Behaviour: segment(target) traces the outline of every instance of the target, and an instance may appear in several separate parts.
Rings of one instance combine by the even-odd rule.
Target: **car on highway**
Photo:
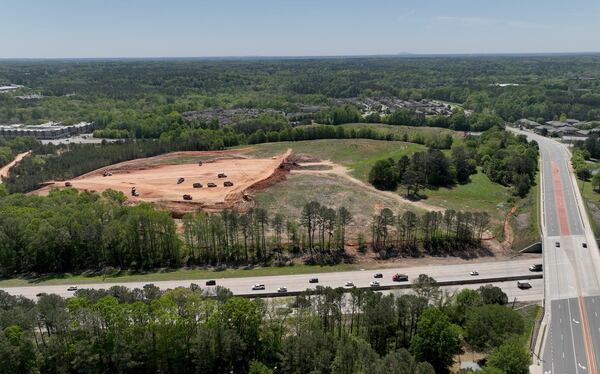
[[[216,284],[216,280],[207,280],[205,283],[206,286],[215,286]]]
[[[44,293],[38,293],[37,292],[36,297],[41,297]]]
[[[371,287],[378,287],[380,286],[380,282],[376,281],[372,281],[370,284]]]
[[[309,281],[309,283],[319,283],[319,279],[317,278],[310,278]]]
[[[408,281],[408,276],[405,274],[395,274],[392,278],[393,281],[396,282],[404,281]]]
[[[286,287],[281,286],[283,287],[279,287],[277,291],[279,293],[285,293],[289,290],[286,289],[288,288]]]
[[[383,278],[383,274],[381,273],[376,273],[375,275],[374,273],[374,278]]]
[[[345,283],[345,287],[355,287],[354,283],[349,281]]]
[[[587,248],[587,243],[582,243],[582,247],[585,248]]]
[[[532,288],[531,284],[527,281],[517,281],[517,287],[520,289],[528,289]]]
[[[560,242],[555,242],[555,247],[560,247]]]
[[[529,267],[529,271],[534,272],[539,272],[543,270],[543,265],[541,264],[534,264]]]
[[[146,284],[145,283],[143,287],[145,288],[148,287],[152,287],[155,285],[152,283],[147,283]]]
[[[78,287],[77,289],[77,286],[71,286],[67,288],[67,291],[77,291]]]
[[[474,270],[473,272],[472,270],[469,274],[472,276],[478,276],[479,274],[479,272]]]
[[[255,284],[252,288],[252,290],[265,290],[265,285],[263,284]]]

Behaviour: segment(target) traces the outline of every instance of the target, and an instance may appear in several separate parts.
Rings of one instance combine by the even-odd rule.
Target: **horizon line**
[[[600,51],[580,51],[576,52],[479,52],[463,53],[459,52],[445,53],[421,53],[403,52],[392,54],[356,54],[312,55],[250,55],[196,56],[132,56],[94,57],[0,57],[0,61],[43,60],[167,60],[171,59],[184,60],[200,59],[215,60],[240,59],[307,59],[330,58],[354,58],[387,57],[407,58],[414,57],[470,57],[503,56],[507,57],[514,56],[574,56],[599,55]]]

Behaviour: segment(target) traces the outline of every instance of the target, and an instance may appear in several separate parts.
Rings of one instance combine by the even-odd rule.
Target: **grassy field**
[[[322,160],[328,160],[340,164],[349,168],[352,175],[364,181],[368,179],[368,174],[373,164],[378,160],[391,157],[391,158],[398,159],[405,155],[410,155],[417,151],[426,150],[424,146],[416,144],[397,141],[383,141],[363,139],[327,139],[323,140],[318,140],[291,142],[268,143],[256,145],[247,153],[259,157],[270,157],[284,152],[290,148],[297,154],[306,154]]]
[[[427,127],[403,126],[398,126],[383,124],[350,123],[350,124],[339,125],[348,128],[374,127],[382,131],[402,135],[406,134],[410,136],[417,134],[427,137],[429,136],[450,135],[456,140],[459,140],[463,138],[462,132],[459,132],[448,129],[441,128]]]
[[[456,210],[484,211],[488,212],[493,219],[503,221],[508,207],[507,201],[512,196],[508,188],[493,182],[480,170],[476,174],[472,175],[470,183],[449,188],[427,189],[422,192],[428,197],[426,201],[430,204]]]

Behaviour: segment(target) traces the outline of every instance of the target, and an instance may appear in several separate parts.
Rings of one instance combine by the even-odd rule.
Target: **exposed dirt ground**
[[[11,168],[19,162],[26,156],[28,156],[31,152],[32,151],[28,151],[17,155],[13,161],[6,165],[0,168],[0,183],[3,183],[2,182],[1,178],[4,177],[8,176],[9,169]]]
[[[234,206],[237,202],[243,203],[246,191],[258,184],[266,186],[291,154],[291,149],[281,155],[266,159],[251,159],[239,155],[240,149],[234,152],[229,151],[213,152],[178,152],[155,157],[134,160],[117,164],[91,172],[68,181],[54,183],[35,192],[39,195],[47,194],[51,188],[62,187],[67,183],[78,189],[98,192],[111,189],[123,192],[131,203],[144,202],[152,202],[177,214],[202,209],[221,209]],[[194,157],[216,157],[205,161],[200,167],[197,161],[178,164],[177,159]],[[130,194],[133,186],[140,193],[137,197]],[[202,183],[203,188],[193,188],[193,183]],[[222,184],[226,181],[232,182],[234,186],[226,187]],[[192,197],[191,201],[182,199],[185,193]],[[213,188],[206,187],[210,181],[218,186]],[[217,173],[225,173],[227,178],[218,178]],[[185,178],[183,183],[177,184],[179,178]],[[105,172],[112,174],[104,177]]]

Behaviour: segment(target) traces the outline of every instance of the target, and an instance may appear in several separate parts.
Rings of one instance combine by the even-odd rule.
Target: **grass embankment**
[[[588,215],[589,220],[596,238],[600,238],[600,193],[594,191],[592,187],[591,182],[587,181],[587,182],[577,179],[578,186],[586,206],[586,212]]]
[[[526,197],[515,202],[515,206],[516,210],[511,217],[510,223],[514,233],[513,248],[516,250],[520,250],[530,245],[540,241],[541,233],[539,219],[540,209],[539,205],[540,195],[540,172],[536,176],[536,185],[532,187],[529,193]]]
[[[199,279],[215,279],[283,275],[290,275],[350,271],[362,269],[381,268],[380,264],[340,264],[328,266],[307,265],[299,264],[292,266],[255,268],[246,270],[242,269],[230,269],[219,271],[212,269],[182,269],[166,270],[144,273],[133,273],[124,271],[106,275],[67,274],[53,275],[35,278],[14,278],[0,281],[0,287],[10,287],[44,285],[55,285],[101,283],[141,282],[154,281],[168,281],[187,280],[191,283]]]
[[[524,342],[527,344],[527,348],[529,348],[529,343],[530,343],[536,322],[538,320],[542,318],[542,309],[540,305],[535,304],[531,304],[523,307],[517,310],[523,318],[525,327],[523,337]]]

